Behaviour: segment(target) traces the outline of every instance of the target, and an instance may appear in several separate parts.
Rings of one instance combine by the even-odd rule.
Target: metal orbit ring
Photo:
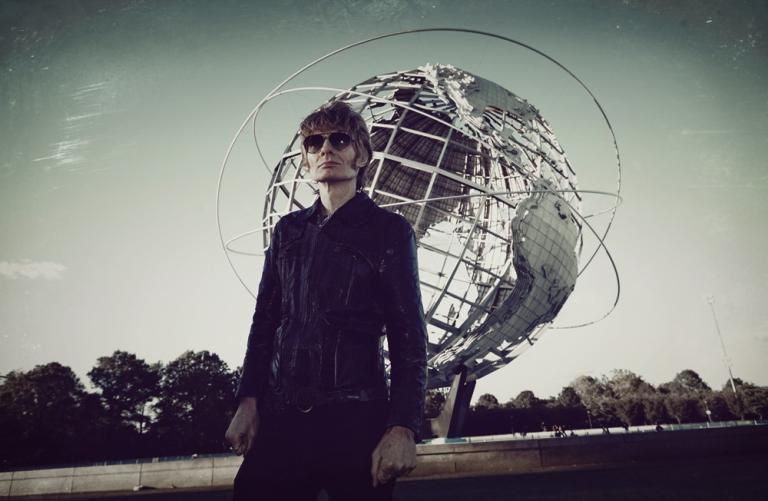
[[[477,30],[458,28],[423,28],[396,32],[376,36],[341,47],[307,64],[289,76],[268,93],[248,115],[231,141],[221,165],[217,186],[216,201],[216,209],[217,227],[221,246],[230,267],[240,282],[252,297],[256,297],[236,269],[227,251],[239,253],[228,246],[236,240],[260,230],[253,230],[239,235],[225,242],[221,225],[221,193],[223,176],[232,151],[236,142],[249,122],[253,121],[253,138],[261,161],[269,171],[269,167],[260,148],[255,132],[256,119],[264,104],[281,94],[302,90],[320,90],[321,88],[287,89],[279,92],[286,84],[311,67],[337,54],[355,47],[383,39],[410,34],[432,32],[448,32],[474,34],[498,39],[525,48],[547,59],[571,76],[589,95],[600,112],[610,132],[616,156],[617,174],[616,193],[592,192],[616,196],[616,204],[605,212],[610,212],[610,219],[601,235],[585,220],[585,216],[578,214],[598,240],[599,244],[579,273],[580,275],[589,265],[602,248],[610,260],[615,276],[617,289],[614,301],[609,311],[596,320],[575,325],[549,328],[557,329],[576,328],[596,323],[610,315],[617,305],[620,295],[620,281],[616,265],[604,242],[611,227],[618,207],[621,201],[621,158],[614,130],[602,106],[587,85],[569,69],[549,55],[525,43],[498,34]],[[327,90],[349,92],[349,90],[323,88]],[[557,192],[553,193],[564,200]]]

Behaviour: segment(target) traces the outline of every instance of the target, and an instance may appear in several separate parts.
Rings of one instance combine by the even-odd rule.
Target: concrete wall
[[[0,496],[10,497],[52,494],[63,494],[132,491],[140,487],[150,489],[167,489],[213,487],[230,488],[242,458],[235,456],[223,456],[221,457],[207,457],[174,461],[160,461],[132,464],[43,469],[0,473]]]
[[[768,451],[768,426],[743,426],[731,428],[634,433],[574,437],[451,442],[418,445],[418,466],[405,480],[414,480],[576,470],[646,464],[667,460],[722,460],[728,458],[741,459],[756,455],[764,456]],[[112,493],[126,494],[138,486],[154,489],[229,489],[242,459],[232,454],[171,461],[157,460],[145,463],[44,469],[0,473],[0,497],[17,497],[98,493],[105,497]]]
[[[441,478],[462,476],[491,475],[545,471],[588,469],[658,462],[666,460],[721,458],[728,457],[740,458],[768,453],[768,426],[751,426],[747,427],[637,433],[613,433],[609,435],[599,435],[558,438],[541,438],[533,440],[491,441],[479,443],[462,443],[419,446],[419,464],[410,476],[416,478]]]

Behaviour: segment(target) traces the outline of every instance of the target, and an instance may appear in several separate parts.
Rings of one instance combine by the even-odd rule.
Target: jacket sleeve
[[[421,432],[421,425],[424,409],[426,382],[426,351],[427,335],[420,291],[415,234],[408,221],[400,217],[397,230],[386,247],[380,267],[381,286],[380,291],[386,329],[391,367],[390,380],[390,413],[387,423],[387,427],[398,425],[411,428],[418,443]]]
[[[255,397],[260,398],[264,393],[267,387],[269,372],[272,356],[274,336],[281,320],[281,288],[276,259],[279,242],[279,225],[274,229],[273,238],[269,247],[266,251],[261,278],[256,300],[256,304],[250,329],[242,372],[236,395],[238,401],[243,397]]]

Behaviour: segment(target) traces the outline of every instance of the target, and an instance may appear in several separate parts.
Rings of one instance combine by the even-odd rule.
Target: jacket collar
[[[348,201],[336,211],[330,219],[329,224],[334,221],[334,225],[339,223],[345,226],[359,226],[370,220],[370,211],[377,206],[364,191],[358,191],[353,198]],[[299,212],[298,217],[302,222],[312,221],[318,214],[321,210],[321,201],[319,195],[313,205]]]

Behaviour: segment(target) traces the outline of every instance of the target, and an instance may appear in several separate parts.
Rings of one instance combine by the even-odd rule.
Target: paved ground
[[[400,482],[395,489],[395,501],[506,501],[510,500],[533,501],[555,500],[584,501],[646,500],[661,501],[673,500],[740,501],[762,500],[768,490],[768,454],[744,457],[738,461],[708,460],[669,462],[626,468],[602,469],[586,471],[575,471],[421,481]],[[139,493],[106,498],[103,494],[97,498],[112,501],[231,501],[231,491],[221,491],[157,493],[146,491]],[[68,496],[57,498],[72,500],[97,499],[93,497]],[[319,500],[327,500],[322,494]]]

